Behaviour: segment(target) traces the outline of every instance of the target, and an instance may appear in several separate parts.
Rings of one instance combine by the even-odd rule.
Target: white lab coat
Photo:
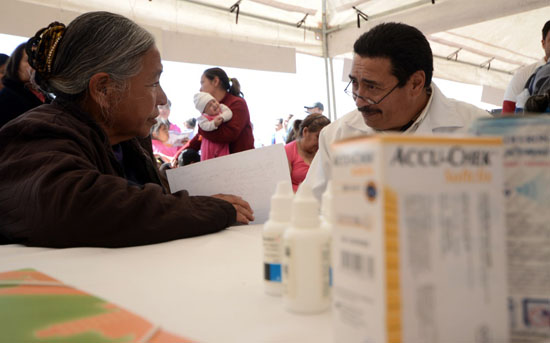
[[[432,83],[432,97],[423,112],[419,117],[424,119],[418,125],[413,124],[406,132],[416,135],[430,135],[454,132],[466,132],[470,123],[477,118],[491,116],[488,112],[472,105],[445,97],[436,85]],[[374,130],[366,125],[362,115],[359,111],[354,110],[325,127],[321,132],[319,138],[319,149],[312,162],[304,182],[311,186],[316,197],[320,199],[326,187],[327,182],[331,177],[331,144],[339,140],[356,136],[374,134]]]

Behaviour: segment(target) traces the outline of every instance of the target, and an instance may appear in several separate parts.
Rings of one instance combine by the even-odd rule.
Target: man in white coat
[[[461,131],[465,131],[470,123],[478,117],[489,117],[488,112],[466,103],[446,98],[435,84],[431,83],[433,68],[433,58],[430,46],[424,35],[416,28],[400,23],[383,23],[362,34],[354,45],[354,54],[349,83],[345,91],[352,96],[358,108],[338,119],[322,130],[319,139],[319,149],[313,160],[304,183],[310,184],[319,199],[322,195],[331,176],[331,144],[338,140],[355,136],[376,133],[395,132],[428,135]]]

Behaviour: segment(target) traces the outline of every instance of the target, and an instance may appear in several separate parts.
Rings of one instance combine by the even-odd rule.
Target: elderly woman
[[[43,95],[34,88],[30,81],[31,75],[33,71],[28,62],[28,57],[25,51],[25,43],[18,46],[13,52],[6,64],[4,74],[0,82],[3,86],[0,91],[0,128],[9,121],[17,117],[27,111],[43,104],[46,99]]]
[[[36,70],[35,81],[44,90],[57,95],[54,103],[35,108],[0,129],[0,214],[0,241],[36,246],[59,247],[89,246],[120,247],[155,243],[216,232],[237,222],[246,223],[254,218],[247,202],[233,195],[218,195],[211,197],[192,197],[185,191],[170,194],[162,183],[152,156],[150,140],[139,139],[147,136],[158,115],[158,106],[167,103],[167,97],[158,83],[163,66],[152,35],[127,18],[107,12],[93,12],[81,15],[66,27],[56,22],[41,30],[27,44],[30,65]]]
[[[295,193],[306,176],[310,165],[314,157],[318,150],[318,146],[319,136],[321,129],[330,124],[330,120],[323,115],[315,113],[307,116],[303,121],[299,122],[299,126],[296,131],[296,139],[285,145],[285,148],[289,165],[292,186]]]

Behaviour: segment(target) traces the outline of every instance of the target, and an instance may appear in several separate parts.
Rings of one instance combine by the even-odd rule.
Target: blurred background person
[[[324,108],[323,104],[320,102],[316,102],[312,105],[306,106],[303,107],[305,108],[307,113],[310,114],[323,114]]]
[[[527,96],[523,94],[526,83],[532,74],[541,66],[547,63],[550,57],[550,20],[544,24],[542,31],[542,37],[541,44],[544,51],[544,55],[541,59],[534,63],[521,68],[516,72],[508,85],[504,95],[502,109],[502,113],[505,115],[516,112],[516,108],[523,108]]]
[[[168,143],[169,135],[168,124],[158,117],[156,124],[151,127],[151,133],[153,153],[155,157],[164,163],[172,161],[176,154],[178,150],[178,148]]]
[[[318,150],[318,143],[320,131],[326,126],[330,124],[330,120],[325,116],[318,114],[310,114],[299,124],[299,128],[297,132],[296,139],[285,146],[290,171],[292,186],[295,193],[299,186],[304,180],[314,157]]]
[[[197,122],[196,118],[188,118],[184,123],[184,132],[188,132],[189,136],[189,139],[192,139],[196,133],[195,131]]]
[[[168,99],[167,103],[162,105],[158,105],[159,111],[159,118],[163,121],[169,125],[169,131],[178,133],[182,131],[181,130],[176,124],[170,122],[169,119],[171,112],[171,101]]]
[[[1,53],[0,54],[0,91],[3,87],[3,83],[1,81],[5,73],[5,72],[7,61],[9,58],[9,56],[5,54]]]
[[[296,119],[292,122],[292,126],[288,132],[286,140],[286,144],[287,144],[295,140],[299,131],[300,127],[300,123],[301,124],[303,120],[301,119]]]
[[[164,122],[168,127],[168,131],[169,135],[168,140],[163,143],[166,145],[178,147],[181,147],[190,139],[189,132],[183,133],[181,129],[176,124],[172,123],[169,119],[171,112],[171,103],[168,98],[167,104],[159,105],[159,116],[160,120]]]
[[[272,137],[271,144],[278,144],[282,143],[284,144],[286,140],[286,132],[284,128],[283,122],[283,118],[279,118],[275,120],[275,124],[274,126],[275,132],[274,132]]]
[[[5,72],[1,81],[4,86],[0,92],[0,128],[11,120],[26,112],[27,111],[43,104],[46,100],[45,96],[40,92],[34,88],[30,81],[33,70],[28,62],[28,57],[25,51],[25,43],[22,43],[15,49],[6,63]]]
[[[530,80],[529,89],[531,96],[526,100],[524,110],[529,113],[545,113],[550,112],[549,104],[550,96],[550,62],[537,69],[537,70]]]
[[[178,164],[179,166],[183,166],[195,163],[200,162],[200,158],[201,158],[199,153],[197,150],[190,148],[186,148],[188,149],[185,149],[179,154],[178,159]]]

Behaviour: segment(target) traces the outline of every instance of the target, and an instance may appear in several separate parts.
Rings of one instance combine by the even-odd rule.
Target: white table
[[[265,295],[263,286],[261,225],[233,227],[219,233],[200,237],[147,246],[115,249],[89,248],[54,249],[25,247],[18,245],[0,246],[0,272],[24,268],[34,268],[77,288],[110,301],[142,316],[169,331],[202,342],[315,342],[320,343],[333,341],[330,311],[315,315],[300,315],[287,312],[283,306],[281,298]]]

